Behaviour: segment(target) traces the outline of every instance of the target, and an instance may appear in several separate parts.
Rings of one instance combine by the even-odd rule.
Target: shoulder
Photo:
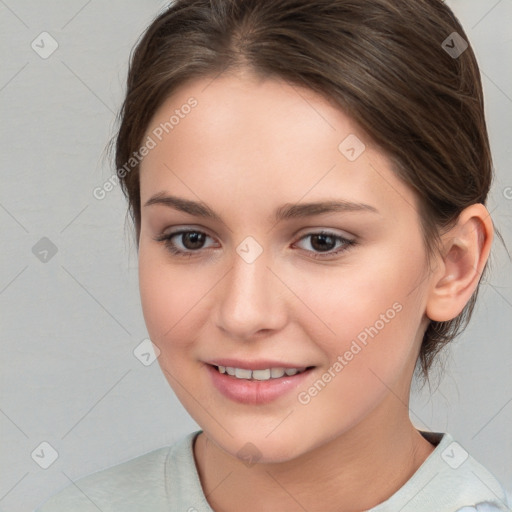
[[[83,477],[71,483],[40,506],[35,512],[99,512],[111,512],[118,511],[129,512],[143,510],[149,510],[156,512],[168,510],[168,475],[169,459],[179,459],[182,463],[186,462],[187,450],[194,434],[190,434],[173,445],[160,448],[122,463]]]
[[[433,510],[437,512],[512,512],[511,503],[503,487],[494,475],[467,452],[461,444],[455,441],[449,433],[419,432],[436,447],[434,450],[410,479],[396,493],[383,503],[373,508],[371,512],[393,512],[397,510],[404,512],[429,512]]]
[[[450,487],[461,496],[467,496],[467,505],[458,509],[457,512],[512,512],[510,497],[502,485],[491,471],[485,467],[477,460],[464,450],[461,445],[451,439],[450,443],[441,453],[442,462],[452,461],[443,466],[443,476]],[[458,456],[459,460],[452,462]]]
[[[36,512],[61,512],[73,510],[79,512],[97,511],[99,509],[105,512],[117,509],[131,504],[134,498],[151,490],[151,496],[155,496],[155,492],[161,495],[163,490],[165,460],[169,452],[169,447],[158,449],[125,462],[94,473],[72,482],[42,505]]]
[[[499,508],[495,505],[488,503],[481,503],[474,506],[470,506],[461,508],[456,511],[457,512],[501,512],[504,510],[511,510],[509,509]]]

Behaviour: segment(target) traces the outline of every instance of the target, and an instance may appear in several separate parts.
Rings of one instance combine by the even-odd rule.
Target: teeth
[[[239,379],[264,381],[283,377],[284,375],[291,376],[295,375],[304,371],[306,368],[284,368],[280,367],[261,370],[255,370],[236,368],[232,367],[218,366],[217,368],[220,373],[226,373]]]
[[[284,368],[272,368],[271,371],[271,377],[274,378],[278,378],[282,377],[285,373],[285,372]]]
[[[250,373],[252,373],[252,378],[256,379],[257,380],[269,380],[271,376],[271,371],[270,369],[266,369],[264,370],[254,370]]]
[[[252,374],[252,371],[249,369],[242,369],[236,368],[235,371],[235,376],[240,379],[250,379]]]

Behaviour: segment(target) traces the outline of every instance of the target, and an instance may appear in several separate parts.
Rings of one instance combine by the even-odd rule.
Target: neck
[[[229,512],[243,509],[247,512],[276,509],[286,512],[302,510],[314,511],[358,511],[370,509],[386,500],[406,483],[435,448],[412,426],[408,414],[408,408],[391,395],[383,403],[358,425],[320,446],[287,462],[258,464],[248,467],[208,439],[205,433],[201,433],[196,440],[194,451],[200,479],[208,502],[215,511]]]

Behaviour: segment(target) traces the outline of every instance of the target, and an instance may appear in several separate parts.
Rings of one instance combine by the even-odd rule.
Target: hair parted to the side
[[[370,140],[388,155],[398,176],[417,193],[427,254],[431,256],[437,250],[440,234],[454,223],[463,209],[474,203],[485,203],[492,180],[492,163],[484,112],[484,102],[480,74],[475,56],[464,30],[448,6],[440,0],[177,0],[155,18],[139,39],[130,59],[126,96],[119,114],[119,130],[111,144],[115,146],[115,164],[122,189],[129,202],[129,212],[135,227],[137,246],[139,242],[141,211],[138,163],[128,172],[120,172],[141,144],[149,123],[158,108],[178,87],[195,78],[214,77],[224,72],[248,69],[259,76],[279,78],[314,91],[331,101],[356,122]],[[440,350],[467,326],[475,304],[478,288],[459,316],[448,322],[431,322],[424,335],[417,367],[424,383],[429,380],[429,371]],[[468,43],[467,49],[455,59],[444,50],[442,43],[454,31]]]

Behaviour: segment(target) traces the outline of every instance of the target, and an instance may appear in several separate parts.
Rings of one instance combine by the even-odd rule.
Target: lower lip
[[[312,370],[311,368],[293,376],[284,376],[280,378],[262,381],[243,379],[239,379],[226,373],[222,374],[212,365],[206,364],[205,366],[210,375],[214,385],[224,396],[232,400],[240,403],[256,405],[269,403],[290,392],[304,382]]]

